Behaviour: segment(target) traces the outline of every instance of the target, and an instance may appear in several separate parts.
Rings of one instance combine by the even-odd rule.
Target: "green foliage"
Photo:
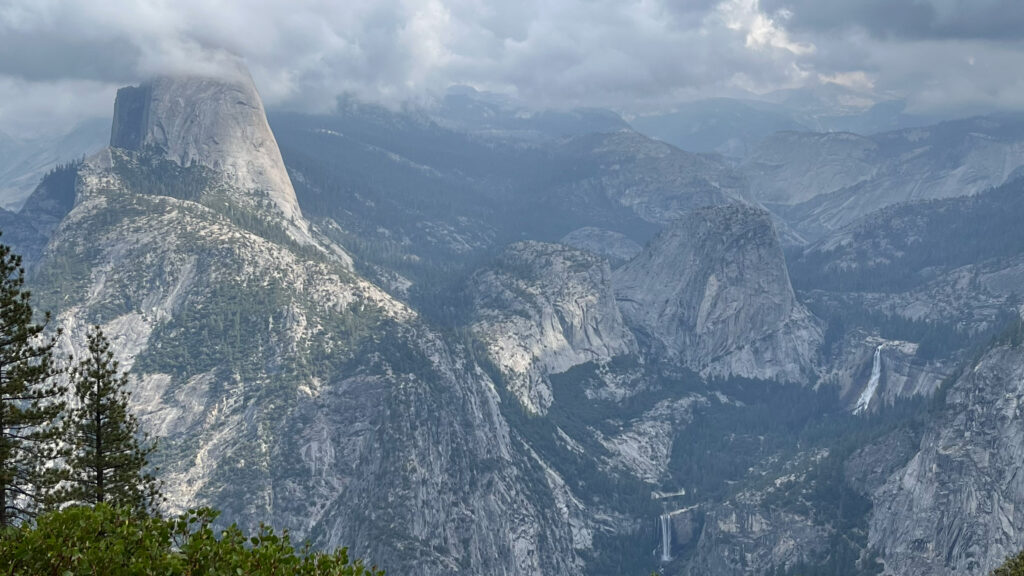
[[[65,482],[55,495],[56,501],[93,504],[109,503],[113,506],[152,511],[160,500],[156,479],[145,470],[148,458],[156,446],[140,440],[139,422],[128,410],[129,395],[126,375],[120,371],[107,339],[97,325],[88,333],[88,354],[72,369],[71,376],[77,404],[64,418],[62,430],[66,446],[63,456],[67,465]]]
[[[872,502],[848,482],[846,464],[857,449],[902,426],[910,429],[924,417],[925,401],[902,401],[868,417],[851,415],[848,405],[833,388],[812,389],[737,378],[712,383],[713,388],[735,401],[725,404],[712,400],[675,439],[670,467],[674,484],[690,489],[685,502],[715,501],[731,499],[737,490],[757,489],[763,493],[762,508],[800,515],[828,530],[831,536],[823,553],[798,566],[780,567],[777,573],[791,575],[868,575],[880,572],[867,548],[867,524]],[[793,463],[802,476],[799,481],[774,485],[779,472],[765,464],[772,461]]]
[[[589,363],[551,377],[555,400],[545,418],[528,414],[502,384],[498,386],[503,414],[536,452],[553,467],[588,507],[613,510],[652,519],[631,533],[594,533],[594,550],[587,555],[588,570],[595,574],[628,574],[628,567],[649,567],[660,536],[654,520],[663,510],[664,502],[651,500],[651,490],[674,491],[684,487],[687,494],[673,497],[670,505],[678,508],[728,500],[744,489],[765,492],[762,507],[804,516],[833,534],[821,556],[802,565],[779,570],[780,574],[824,574],[865,575],[877,573],[878,567],[867,550],[867,521],[872,503],[848,483],[843,467],[855,450],[899,426],[910,425],[925,409],[922,402],[902,402],[869,417],[854,416],[835,388],[813,389],[770,382],[736,378],[705,383],[696,374],[677,372],[666,366],[640,365],[630,358],[620,358],[601,368]],[[676,430],[668,470],[670,477],[663,485],[648,484],[600,465],[610,454],[596,436],[613,436],[664,400],[682,398],[695,393],[709,400],[694,407],[693,422]],[[589,397],[586,391],[601,387],[601,370],[622,376],[636,374],[639,392],[622,402]],[[792,462],[806,471],[804,480],[775,488],[772,462]],[[500,370],[488,364],[480,344],[467,337],[465,343],[492,377],[501,384]],[[692,542],[676,542],[675,561],[684,564],[697,547]],[[566,445],[559,432],[567,434],[583,449],[581,454]],[[818,461],[813,455],[829,453]],[[708,395],[712,390],[725,396]],[[726,396],[733,401],[718,401]]]
[[[109,574],[118,576],[183,573],[175,570],[181,561],[170,552],[172,524],[159,518],[143,516],[114,509],[104,505],[96,507],[72,507],[56,512],[41,515],[35,523],[25,523],[15,528],[8,528],[0,539],[0,562],[11,576],[48,574],[77,575]]]
[[[286,232],[273,208],[273,203],[266,191],[247,191],[240,196],[246,197],[255,196],[252,202],[242,202],[234,189],[213,170],[200,164],[181,165],[164,157],[163,152],[155,149],[147,149],[140,152],[121,150],[114,151],[114,169],[128,194],[136,196],[162,196],[197,203],[217,213],[238,227],[311,259],[318,259],[322,256],[317,250],[297,243]]]
[[[73,207],[75,199],[75,185],[82,160],[77,160],[64,163],[59,163],[44,175],[40,186],[45,186],[47,190],[46,198],[48,202],[52,203],[51,210],[55,211],[55,215],[65,216]],[[31,198],[26,204],[31,205]]]
[[[810,446],[815,442],[828,450],[827,455],[816,460],[800,481],[786,484],[768,493],[761,506],[809,515],[813,523],[830,528],[831,536],[823,553],[787,569],[779,567],[775,574],[782,576],[829,576],[833,575],[868,576],[883,572],[876,553],[868,549],[868,519],[873,506],[871,500],[850,483],[848,465],[855,451],[898,429],[919,439],[928,401],[916,400],[902,400],[868,417],[851,415],[843,408],[844,404],[823,405],[821,414],[810,417],[800,435],[799,444]]]
[[[686,486],[693,497],[718,499],[730,496],[735,484],[747,476],[750,470],[772,455],[794,456],[801,450],[809,450],[818,445],[827,445],[862,424],[859,419],[849,415],[834,389],[827,388],[817,391],[798,386],[781,386],[777,383],[737,378],[712,383],[715,390],[732,398],[736,403],[723,403],[713,399],[707,407],[696,414],[693,422],[679,432],[674,442],[670,470],[675,485]]]
[[[1001,333],[996,337],[995,342],[998,345],[1007,345],[1015,348],[1020,346],[1024,341],[1024,319],[1020,318],[1017,314],[1014,314],[1014,318],[1008,322]]]
[[[192,510],[173,522],[172,536],[183,568],[180,575],[230,575],[241,574],[257,576],[270,575],[291,576],[381,576],[385,573],[374,566],[366,568],[361,560],[351,561],[345,547],[330,553],[313,553],[307,545],[298,550],[292,545],[287,531],[278,536],[271,528],[261,525],[256,535],[248,536],[234,524],[218,533],[211,527],[218,514],[210,509]]]
[[[182,200],[198,201],[203,194],[208,191],[215,181],[216,177],[213,171],[200,165],[183,166],[165,158],[160,152],[148,150],[135,154],[122,150],[118,150],[114,159],[114,170],[127,190],[137,194],[143,194],[172,197]]]
[[[159,349],[148,350],[138,359],[139,370],[161,372],[184,376],[215,370],[251,377],[257,376],[265,369],[272,337],[271,326],[284,326],[283,311],[287,310],[287,291],[270,278],[265,285],[245,284],[233,281],[212,284],[208,292],[199,299],[189,302],[174,319],[159,326],[154,333],[154,341],[160,342]],[[208,265],[204,265],[197,273],[213,275],[215,271]]]
[[[349,558],[347,550],[343,548],[331,553],[312,552],[307,546],[296,550],[286,532],[279,535],[269,528],[262,526],[256,534],[248,536],[234,525],[218,532],[212,526],[218,514],[210,509],[192,510],[179,518],[168,520],[102,504],[94,507],[72,507],[40,516],[36,523],[10,528],[0,538],[0,562],[11,576],[33,576],[41,574],[131,576],[153,575],[182,576],[382,576],[384,572]]]
[[[779,576],[830,576],[838,574],[849,576],[869,576],[882,573],[882,565],[876,562],[876,554],[869,553],[863,562],[861,556],[868,546],[867,536],[868,532],[867,519],[872,507],[871,501],[852,487],[846,479],[844,466],[852,448],[860,443],[848,442],[835,448],[835,452],[822,459],[793,490],[800,494],[776,492],[764,501],[765,505],[791,510],[799,508],[799,504],[803,504],[816,522],[830,527],[834,530],[824,554],[814,562],[800,563],[784,571],[778,570]]]
[[[58,429],[52,424],[64,408],[61,398],[65,389],[52,379],[56,372],[52,354],[55,337],[45,338],[43,334],[48,313],[43,324],[35,323],[29,292],[24,289],[24,270],[21,265],[21,257],[12,253],[8,246],[0,245],[0,528],[32,516],[36,507],[56,480],[48,465],[56,454]]]
[[[991,576],[1024,576],[1024,551],[1023,551],[1015,555],[1007,558],[1005,562],[991,573]]]

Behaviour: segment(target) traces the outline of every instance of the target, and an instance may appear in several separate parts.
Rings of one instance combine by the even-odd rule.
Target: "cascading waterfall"
[[[858,414],[865,412],[868,408],[871,400],[877,389],[880,381],[881,369],[881,352],[884,344],[877,347],[874,353],[872,371],[867,386],[858,399],[856,406],[853,413]]]
[[[661,562],[668,562],[672,561],[671,552],[672,532],[671,515],[667,513],[660,515],[661,549]]]

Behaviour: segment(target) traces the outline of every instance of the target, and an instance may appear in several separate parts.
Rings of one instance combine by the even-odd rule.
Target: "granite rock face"
[[[634,353],[637,349],[635,339],[624,323],[617,307],[611,283],[612,274],[606,261],[589,253],[562,245],[533,242],[522,242],[511,245],[493,266],[476,274],[473,281],[474,305],[473,331],[486,343],[492,361],[502,370],[512,391],[524,406],[535,413],[544,413],[553,400],[547,375],[561,372],[590,361],[607,361],[616,356]]]
[[[286,222],[301,220],[302,215],[276,141],[268,125],[261,100],[247,71],[241,65],[217,78],[198,76],[156,78],[135,87],[126,87],[118,91],[111,134],[111,146],[129,150],[157,149],[167,158],[182,166],[201,164],[224,175],[234,187],[262,192],[276,207]]]
[[[295,156],[294,177],[313,225],[304,220],[248,74],[223,77],[162,78],[119,92],[110,148],[75,168],[70,187],[41,186],[22,211],[41,257],[32,281],[34,303],[54,311],[64,353],[80,354],[87,326],[101,324],[130,373],[136,414],[161,441],[159,463],[173,510],[208,503],[246,527],[265,520],[325,548],[343,545],[399,574],[618,574],[626,563],[676,574],[763,574],[836,558],[834,543],[867,561],[878,551],[892,574],[981,572],[1024,544],[1019,464],[1024,443],[1016,410],[1024,397],[1024,355],[1016,348],[997,346],[958,377],[940,410],[913,412],[919,426],[891,427],[908,403],[889,411],[877,408],[938,390],[964,351],[951,345],[931,357],[915,323],[987,335],[1014,303],[1024,272],[1019,254],[919,266],[911,283],[857,288],[809,283],[795,296],[778,236],[799,237],[762,209],[742,202],[746,180],[721,157],[690,154],[617,126],[581,116],[572,134],[534,130],[504,147],[497,134],[467,143],[432,125],[409,147],[408,129],[371,122],[358,142],[343,125],[311,123],[301,131],[308,154],[342,141],[329,156]],[[804,251],[838,250],[814,269],[873,277],[879,260],[893,261],[920,239],[946,235],[948,226],[920,227],[925,216],[910,214],[868,243],[842,233]],[[807,143],[801,171],[825,164],[811,186],[854,188],[878,177],[863,170],[878,144],[827,134],[819,142],[853,141],[855,163],[843,167],[841,152]],[[874,502],[852,519],[829,515],[842,480]],[[771,203],[814,203],[810,189],[789,190],[785,177],[779,187],[760,190]],[[433,297],[450,288],[453,326],[440,327]],[[490,158],[513,159],[499,177],[488,173]],[[364,170],[332,191],[327,187],[342,171]],[[476,258],[512,240],[502,253],[479,268]],[[384,173],[402,176],[377,189],[363,185]],[[656,548],[667,534],[673,559],[660,562]],[[841,397],[815,393],[812,383],[839,387]],[[812,309],[832,328],[828,345]],[[610,126],[613,132],[585,133],[591,125]],[[473,154],[454,156],[437,141]],[[19,220],[2,213],[12,234]],[[523,238],[563,238],[556,245]],[[356,248],[357,268],[342,246]],[[453,277],[437,280],[438,264]]]
[[[821,341],[821,331],[810,313],[796,301],[789,279],[782,250],[767,212],[746,204],[733,204],[696,210],[653,239],[640,255],[614,272],[617,298],[626,321],[654,349],[708,376],[738,376],[806,383],[815,372],[816,353]]]
[[[1021,424],[1021,407],[1024,403],[1024,349],[1001,344],[986,352],[977,363],[967,367],[947,392],[944,408],[930,423],[908,462],[895,470],[871,493],[874,504],[870,525],[870,545],[883,553],[887,574],[986,574],[1009,556],[1024,547],[1024,475],[1022,469],[1024,450],[1024,428]]]
[[[879,170],[878,145],[868,137],[847,133],[814,133],[789,131],[773,134],[757,147],[743,163],[743,168],[750,181],[750,197],[769,204],[793,205],[809,200],[823,193],[842,189],[869,179]]]
[[[883,406],[890,406],[902,399],[917,397],[930,397],[950,374],[953,362],[947,359],[922,359],[918,357],[919,343],[905,341],[887,340],[876,335],[868,335],[858,330],[848,334],[835,347],[838,352],[826,361],[827,368],[821,380],[822,384],[837,387],[842,398],[848,401],[855,411],[863,404],[861,411],[874,411]]]
[[[754,495],[746,494],[736,501],[714,506],[704,514],[703,525],[698,537],[693,544],[692,560],[680,574],[696,576],[708,574],[738,576],[745,574],[766,574],[775,566],[790,566],[820,553],[826,546],[828,534],[826,529],[799,515],[776,510],[766,510],[758,506]]]

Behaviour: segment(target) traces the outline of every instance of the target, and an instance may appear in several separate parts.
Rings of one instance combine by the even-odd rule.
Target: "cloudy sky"
[[[65,125],[88,115],[109,114],[115,88],[156,73],[214,70],[225,52],[244,57],[268,106],[327,111],[342,93],[384,103],[426,102],[455,83],[512,94],[537,107],[602,106],[628,114],[668,110],[676,103],[711,96],[734,96],[834,82],[880,97],[905,97],[914,111],[1024,109],[1024,1],[1010,0],[143,0],[130,2],[87,0],[0,0],[0,130],[23,134]]]

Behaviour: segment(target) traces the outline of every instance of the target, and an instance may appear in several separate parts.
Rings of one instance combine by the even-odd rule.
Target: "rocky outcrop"
[[[138,86],[123,88],[118,91],[111,134],[111,146],[134,151],[153,149],[182,166],[197,164],[211,168],[224,175],[233,186],[265,195],[282,215],[285,222],[301,221],[302,215],[275,139],[268,125],[261,100],[247,70],[239,63],[236,68],[225,71],[220,77],[189,76],[156,78]]]
[[[895,470],[872,494],[874,506],[870,523],[870,545],[883,554],[887,574],[929,574],[938,576],[987,573],[1024,546],[1024,469],[1024,431],[1020,426],[1021,408],[1024,403],[1024,348],[1001,345],[988,350],[978,362],[968,367],[948,390],[944,407],[930,423],[909,461]]]
[[[1016,180],[1001,187],[967,198],[954,198],[930,202],[909,203],[883,209],[806,248],[790,262],[790,270],[795,283],[803,290],[818,289],[838,292],[907,293],[904,304],[893,302],[892,311],[921,320],[936,321],[977,299],[1016,293],[1021,273],[1021,255],[1024,251],[1024,233],[1018,223],[1024,214],[1024,180]]]
[[[783,254],[769,215],[765,211],[742,203],[696,210],[651,241],[641,254],[614,273],[617,297],[624,317],[652,348],[708,376],[738,376],[798,382],[808,382],[815,370],[815,360],[822,333],[811,315],[797,302],[790,284]]]
[[[628,564],[646,573],[660,562],[651,552],[668,536],[665,573],[760,574],[842,558],[841,571],[869,558],[867,504],[832,509],[849,484],[873,499],[872,542],[894,572],[975,570],[1018,544],[1016,396],[1024,361],[1013,348],[960,378],[944,412],[913,412],[917,426],[882,436],[920,403],[874,411],[902,397],[931,394],[956,358],[924,362],[910,322],[953,324],[974,336],[991,327],[1024,278],[1020,256],[986,252],[998,262],[918,262],[913,285],[859,292],[811,285],[800,297],[839,325],[820,364],[821,329],[793,292],[774,222],[761,208],[729,202],[744,190],[743,179],[720,157],[691,155],[631,132],[514,141],[458,139],[439,129],[385,131],[390,120],[359,126],[320,119],[297,132],[294,178],[306,180],[303,206],[320,227],[309,227],[297,211],[248,77],[159,79],[120,93],[112,147],[74,170],[72,189],[43,186],[22,214],[51,237],[32,284],[34,303],[53,311],[65,353],[80,353],[87,325],[102,324],[131,375],[135,412],[160,441],[159,463],[172,510],[210,503],[244,526],[263,520],[323,547],[344,545],[400,574],[602,574]],[[874,275],[854,257],[899,256],[921,238],[945,237],[951,226],[918,227],[910,213],[873,245],[854,239],[840,245],[861,276]],[[497,244],[530,237],[560,238],[574,246],[519,241],[470,278],[467,293],[447,290],[476,258]],[[710,379],[732,376],[809,383],[820,374],[844,391],[842,400],[804,387],[701,380],[693,370]],[[1009,188],[978,221],[1018,224],[1007,203],[1019,190]],[[319,233],[329,229],[331,239],[359,250],[359,268]],[[648,238],[661,226],[667,228],[644,249],[627,239]],[[428,318],[456,321],[443,334]],[[847,414],[863,400],[864,418]],[[848,454],[866,437],[876,444]],[[950,223],[966,213],[952,207]]]
[[[922,358],[918,357],[919,343],[886,339],[857,330],[851,332],[832,347],[837,351],[832,358],[826,360],[827,369],[821,378],[820,385],[837,387],[841,397],[849,402],[852,409],[869,412],[894,404],[897,400],[915,397],[930,397],[952,371],[952,360],[936,358]]]
[[[510,246],[491,267],[476,274],[472,282],[474,309],[473,331],[486,345],[491,359],[502,371],[511,390],[524,406],[535,413],[544,413],[554,399],[547,376],[590,361],[607,361],[613,357],[636,352],[636,342],[622,320],[611,285],[611,273],[607,262],[589,253],[561,245],[535,242],[522,242]]]
[[[752,494],[746,494],[734,501],[714,506],[704,514],[702,528],[690,554],[692,559],[687,563],[681,574],[696,576],[710,574],[736,576],[748,574],[768,574],[774,569],[805,562],[824,551],[827,545],[828,531],[808,518],[778,510],[766,510],[760,507]]]
[[[701,396],[692,395],[673,400],[667,400],[659,403],[633,421],[620,423],[620,429],[614,435],[597,437],[608,453],[607,463],[610,468],[626,471],[639,479],[652,484],[657,484],[664,480],[671,459],[673,445],[677,432],[693,422],[695,411],[707,404],[707,400]]]

